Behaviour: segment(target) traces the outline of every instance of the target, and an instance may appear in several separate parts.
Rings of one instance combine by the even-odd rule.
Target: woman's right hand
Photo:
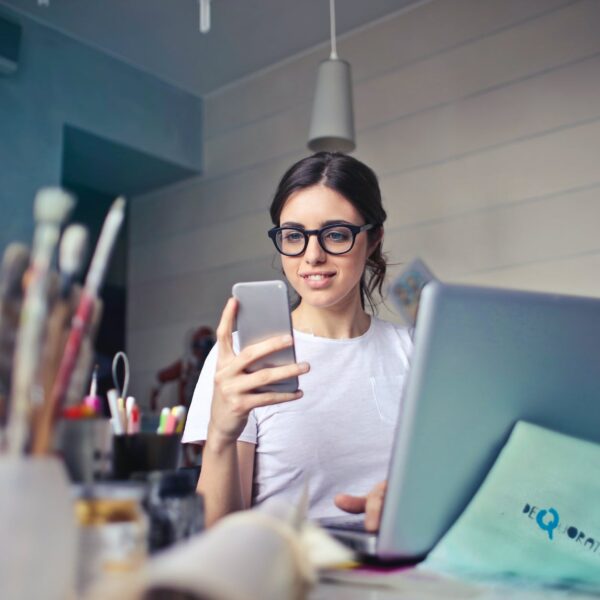
[[[237,355],[233,351],[232,335],[237,307],[237,301],[231,297],[225,306],[217,331],[218,353],[208,438],[212,438],[212,442],[221,445],[236,443],[247,422],[250,411],[254,408],[298,399],[302,397],[302,391],[289,393],[275,392],[255,392],[256,388],[305,373],[310,369],[308,363],[296,363],[278,367],[266,368],[250,373],[246,371],[253,362],[273,352],[292,345],[293,341],[292,336],[274,337],[247,347]]]

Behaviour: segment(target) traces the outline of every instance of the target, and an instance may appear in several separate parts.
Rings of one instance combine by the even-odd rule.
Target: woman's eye
[[[284,232],[282,236],[283,240],[287,243],[298,243],[303,241],[304,237],[300,232],[292,231],[288,232]]]
[[[335,243],[346,242],[350,239],[351,235],[350,231],[346,229],[336,229],[332,230],[328,230],[325,236],[326,240]]]

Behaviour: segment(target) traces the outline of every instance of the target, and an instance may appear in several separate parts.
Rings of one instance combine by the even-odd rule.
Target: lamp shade
[[[308,146],[313,152],[322,151],[332,151],[351,152],[356,146],[355,142],[352,92],[351,69],[349,62],[335,58],[331,58],[322,62],[319,67],[310,128]]]

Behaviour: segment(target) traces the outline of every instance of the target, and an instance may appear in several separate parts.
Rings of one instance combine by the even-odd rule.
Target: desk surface
[[[422,590],[415,586],[410,589],[395,589],[373,586],[338,583],[320,582],[311,591],[308,596],[308,600],[445,600],[459,600],[463,598],[470,600],[522,600],[589,600],[600,597],[599,595],[580,592],[572,590],[533,589],[506,588],[502,587],[474,588],[463,593],[457,592],[456,588],[445,591],[440,588],[436,591],[426,586]]]

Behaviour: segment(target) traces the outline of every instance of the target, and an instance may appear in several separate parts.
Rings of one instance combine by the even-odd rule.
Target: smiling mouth
[[[332,277],[335,275],[332,273],[319,273],[315,274],[305,274],[301,275],[302,278],[306,280],[313,281],[321,281]]]

